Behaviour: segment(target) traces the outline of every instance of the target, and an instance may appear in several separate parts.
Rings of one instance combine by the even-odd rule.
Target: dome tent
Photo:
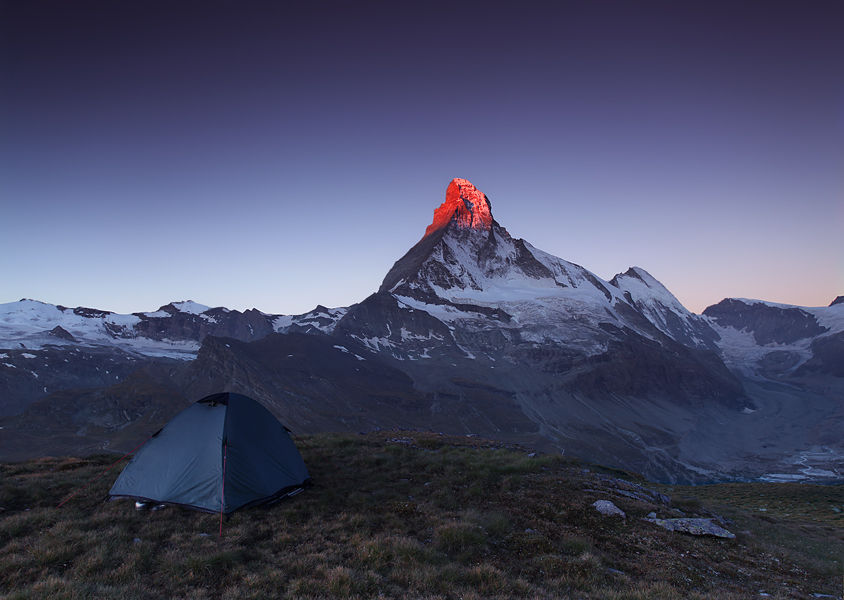
[[[127,498],[150,502],[175,505],[202,511],[228,514],[238,509],[268,503],[299,492],[310,484],[309,473],[300,454],[283,425],[265,408],[257,402],[243,395],[232,393],[220,393],[203,398],[178,414],[144,444],[121,473],[109,492],[108,499]]]

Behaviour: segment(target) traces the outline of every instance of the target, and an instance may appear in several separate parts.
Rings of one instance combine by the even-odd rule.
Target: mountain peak
[[[461,228],[477,229],[489,231],[493,222],[491,211],[491,205],[486,195],[476,188],[472,183],[465,179],[455,178],[450,183],[446,192],[446,198],[442,205],[435,210],[432,224],[428,226],[425,233],[426,237],[454,222]]]

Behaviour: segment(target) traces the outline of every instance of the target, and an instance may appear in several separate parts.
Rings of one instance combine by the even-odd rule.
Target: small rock
[[[658,515],[654,512],[650,512],[647,516],[647,519],[655,519],[657,516]]]
[[[732,539],[736,537],[734,534],[713,523],[711,519],[695,518],[663,519],[653,518],[646,518],[645,520],[658,525],[670,531],[677,531],[701,536],[706,535]]]
[[[134,538],[133,543],[136,545],[141,543],[143,541],[139,538]]]
[[[529,456],[527,457],[533,458],[537,456],[537,453],[531,453],[527,455]]]
[[[622,510],[615,506],[612,502],[605,500],[598,500],[592,504],[600,513],[609,516],[621,516],[622,518],[626,518],[626,514]]]

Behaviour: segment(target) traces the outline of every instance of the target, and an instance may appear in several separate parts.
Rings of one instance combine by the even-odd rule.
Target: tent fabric
[[[284,426],[264,407],[247,396],[231,393],[222,393],[203,398],[176,416],[146,442],[124,469],[109,492],[109,499],[126,498],[180,506],[203,511],[228,514],[238,509],[270,502],[308,486],[310,476],[299,452]]]

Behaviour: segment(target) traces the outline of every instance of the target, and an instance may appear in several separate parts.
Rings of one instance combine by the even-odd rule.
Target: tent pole
[[[223,467],[222,480],[221,503],[220,517],[219,530],[219,539],[222,540],[222,529],[223,521],[225,490],[226,459],[227,457],[227,445],[224,445],[224,456]]]

